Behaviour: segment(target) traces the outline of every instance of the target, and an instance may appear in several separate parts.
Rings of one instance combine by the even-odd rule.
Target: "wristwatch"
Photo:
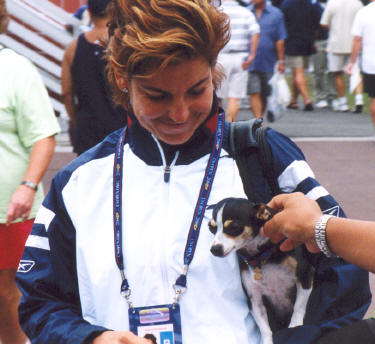
[[[38,189],[38,185],[31,181],[23,180],[20,184],[20,185],[24,185],[36,191]]]
[[[329,248],[326,239],[326,228],[328,220],[334,216],[330,215],[323,214],[318,220],[315,226],[315,240],[319,248],[326,256],[331,258],[336,257],[337,257]]]

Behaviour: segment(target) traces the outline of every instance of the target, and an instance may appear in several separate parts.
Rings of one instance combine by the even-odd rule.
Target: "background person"
[[[269,82],[274,72],[276,64],[279,72],[284,73],[285,69],[284,60],[284,41],[287,35],[282,12],[277,8],[271,5],[267,4],[265,0],[253,0],[249,8],[255,16],[260,27],[260,39],[255,58],[249,69],[247,93],[249,94],[249,101],[254,117],[261,118],[267,106],[267,98],[271,93]]]
[[[16,275],[23,295],[19,309],[20,321],[33,344],[44,343],[139,343],[143,340],[127,332],[138,324],[132,314],[141,312],[140,307],[154,308],[160,305],[178,318],[178,308],[182,319],[173,327],[176,336],[186,344],[205,343],[261,343],[260,333],[250,312],[242,286],[237,258],[234,254],[220,259],[210,253],[213,234],[207,229],[212,210],[206,208],[206,204],[214,204],[226,197],[245,197],[244,186],[235,160],[229,154],[229,124],[224,121],[224,112],[218,105],[215,89],[221,80],[216,65],[218,54],[228,41],[230,30],[228,17],[205,0],[128,0],[113,2],[113,20],[110,25],[109,62],[109,77],[116,101],[128,109],[128,128],[113,133],[98,145],[80,156],[56,175],[40,213],[47,215],[39,218],[32,230],[34,240],[27,243],[23,259],[36,261],[30,272]],[[363,317],[370,300],[367,272],[338,260],[320,256],[314,261],[317,275],[303,326],[278,331],[273,335],[276,343],[312,343],[325,331]],[[302,153],[292,141],[276,131],[269,130],[267,136],[274,159],[274,167],[282,192],[289,192],[301,187],[307,193],[313,190],[323,209],[335,207],[344,215],[336,201],[316,180]],[[260,163],[255,160],[257,197],[266,201],[271,198]],[[354,300],[347,303],[348,294]],[[139,337],[144,336],[140,328]]]
[[[297,99],[300,94],[303,97],[304,105],[304,111],[312,111],[313,107],[308,90],[304,70],[308,67],[309,58],[314,52],[314,40],[319,24],[318,19],[320,15],[316,6],[309,0],[282,0],[280,8],[284,15],[285,23],[287,31],[287,37],[285,41],[285,46],[286,64],[292,71],[292,96],[290,104],[286,107],[290,109],[298,109]]]
[[[333,77],[332,73],[328,73],[328,61],[327,54],[328,34],[328,30],[320,26],[316,35],[316,39],[314,44],[316,52],[312,56],[314,84],[315,100],[315,108],[322,109],[331,106],[333,101],[336,97],[336,94]],[[315,6],[317,7],[320,14],[322,14],[326,4],[326,0],[320,0],[315,2]]]
[[[356,62],[359,55],[362,54],[361,61],[361,68],[364,87],[364,91],[370,96],[370,115],[375,128],[375,47],[375,23],[374,19],[375,11],[375,5],[374,0],[372,0],[369,4],[357,12],[352,28],[352,33],[354,37],[350,61],[346,69],[347,73],[352,74],[353,67]]]
[[[62,64],[62,92],[65,108],[70,119],[70,136],[75,154],[80,154],[97,144],[110,133],[126,125],[126,118],[123,108],[115,107],[112,100],[112,94],[105,75],[105,49],[102,45],[104,40],[108,39],[108,30],[107,25],[109,18],[106,9],[110,0],[89,0],[87,9],[92,20],[93,27],[73,40],[66,48]]]
[[[54,153],[55,141],[54,137],[60,130],[46,90],[41,78],[36,69],[26,58],[0,45],[0,159],[1,163],[0,176],[0,343],[5,344],[25,344],[26,338],[18,323],[17,307],[20,299],[20,294],[15,282],[16,271],[23,251],[25,242],[31,230],[35,216],[43,198],[43,189],[40,183]],[[6,31],[9,19],[4,0],[0,0],[0,34]]]
[[[231,35],[231,39],[226,45],[220,53],[218,59],[219,64],[224,68],[226,76],[222,83],[218,89],[217,94],[220,101],[226,100],[226,119],[229,123],[236,119],[240,106],[239,100],[246,97],[247,77],[247,69],[253,62],[257,48],[259,39],[259,26],[254,16],[249,10],[242,6],[235,0],[223,0],[221,9],[230,17]]]
[[[346,112],[350,110],[347,103],[345,86],[344,73],[346,67],[349,61],[353,38],[351,32],[352,25],[356,14],[363,5],[360,0],[329,0],[323,12],[320,23],[324,27],[329,30],[327,50],[328,54],[328,64],[329,72],[333,73],[338,98],[333,104],[334,110]],[[355,90],[355,112],[362,112],[363,103],[362,88],[361,83]]]

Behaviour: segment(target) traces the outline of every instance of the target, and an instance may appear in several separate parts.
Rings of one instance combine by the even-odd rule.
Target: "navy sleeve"
[[[39,211],[27,242],[17,275],[17,282],[22,294],[19,310],[19,317],[21,326],[33,344],[42,344],[51,343],[58,344],[67,343],[71,344],[86,343],[107,329],[92,325],[83,319],[80,304],[75,261],[75,230],[65,209],[61,195],[61,172],[52,182],[51,189]]]
[[[302,326],[282,330],[274,334],[274,344],[302,344],[314,343],[320,336],[328,331],[347,325],[363,318],[371,302],[371,296],[368,272],[337,258],[328,258],[321,254],[315,254],[312,258],[316,270],[315,272],[313,289],[308,303],[304,322]],[[289,192],[300,191],[318,202],[323,212],[338,216],[345,217],[343,210],[331,195],[317,182],[313,173],[308,165],[302,152],[290,139],[275,131],[269,130],[267,138],[272,148],[275,170],[278,177],[278,183],[283,192]]]

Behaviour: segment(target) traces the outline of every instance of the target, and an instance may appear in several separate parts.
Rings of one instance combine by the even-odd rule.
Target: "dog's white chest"
[[[260,267],[250,268],[249,270],[249,274],[243,274],[241,278],[245,278],[246,284],[249,285],[248,292],[251,296],[253,300],[260,298],[260,300],[264,294],[269,298],[271,302],[281,308],[291,307],[292,303],[291,299],[286,297],[288,291],[295,286],[297,280],[295,275],[288,269],[279,265],[273,264],[267,264]]]

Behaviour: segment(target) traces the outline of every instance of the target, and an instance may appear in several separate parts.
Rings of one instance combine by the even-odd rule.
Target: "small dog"
[[[268,238],[264,238],[259,234],[262,227],[267,220],[271,219],[276,212],[265,204],[256,204],[242,198],[227,198],[213,206],[213,216],[209,223],[209,229],[215,235],[211,250],[212,254],[218,257],[224,257],[236,250],[239,256],[242,283],[249,300],[249,304],[254,318],[261,332],[263,344],[273,344],[272,333],[283,328],[302,325],[308,300],[312,287],[314,269],[307,259],[308,253],[304,247],[300,246],[290,252],[281,252],[278,245],[273,244]]]

